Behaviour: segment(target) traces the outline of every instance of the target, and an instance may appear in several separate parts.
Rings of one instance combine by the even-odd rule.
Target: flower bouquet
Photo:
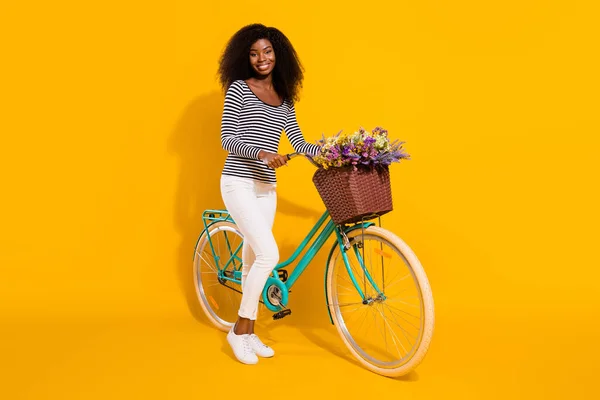
[[[411,157],[405,153],[402,146],[404,142],[396,141],[390,142],[387,130],[377,127],[370,132],[362,128],[353,133],[345,134],[341,132],[336,135],[327,138],[323,137],[318,143],[321,147],[319,154],[312,159],[319,168],[313,177],[314,183],[334,222],[339,225],[348,224],[371,219],[393,210],[389,172],[389,165]]]

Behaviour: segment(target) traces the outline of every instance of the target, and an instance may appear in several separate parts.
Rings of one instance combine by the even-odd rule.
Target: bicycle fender
[[[192,259],[195,257],[195,248],[196,250],[198,244],[203,237],[203,236],[209,232],[211,227],[216,224],[222,222],[229,222],[235,225],[235,222],[232,220],[227,220],[225,221],[213,221],[207,224],[206,226],[207,227],[202,229],[196,240],[196,243],[194,247],[194,253]]]

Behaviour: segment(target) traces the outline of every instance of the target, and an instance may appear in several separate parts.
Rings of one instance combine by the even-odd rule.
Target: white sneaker
[[[232,349],[234,354],[239,361],[245,364],[258,364],[258,358],[252,349],[250,342],[250,334],[244,334],[238,335],[234,333],[233,326],[227,335],[227,340],[230,345]]]
[[[251,347],[255,354],[259,356],[268,358],[269,357],[273,357],[275,353],[273,349],[266,345],[260,340],[256,334],[249,334],[249,342]]]

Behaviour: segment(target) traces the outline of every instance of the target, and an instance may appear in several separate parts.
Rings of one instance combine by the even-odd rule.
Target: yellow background
[[[0,397],[7,399],[178,398],[254,391],[254,396],[279,393],[288,383],[290,396],[304,397],[320,384],[319,395],[351,398],[595,398],[599,331],[598,182],[598,14],[588,1],[526,1],[232,2],[35,2],[4,5],[0,18],[2,36],[0,147],[1,200],[0,265]],[[403,141],[413,160],[392,167],[395,211],[382,221],[412,247],[428,272],[436,305],[436,329],[429,355],[417,370],[400,380],[386,379],[365,371],[350,358],[329,322],[323,301],[323,253],[297,284],[291,298],[292,316],[277,322],[263,321],[262,333],[279,355],[250,368],[235,362],[222,334],[208,325],[197,306],[191,284],[192,253],[204,208],[222,207],[217,183],[225,153],[220,149],[219,130],[222,96],[216,81],[217,60],[227,39],[241,26],[256,21],[279,27],[292,40],[306,68],[305,86],[297,110],[303,134],[310,141],[339,131],[381,125]],[[280,205],[274,230],[286,257],[323,210],[311,180],[312,167],[300,159],[278,173]],[[284,138],[281,151],[291,150]]]

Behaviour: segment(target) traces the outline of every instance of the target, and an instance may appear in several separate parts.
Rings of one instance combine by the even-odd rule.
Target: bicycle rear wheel
[[[434,305],[430,286],[424,270],[414,253],[401,239],[391,232],[375,226],[361,230],[356,230],[348,234],[351,247],[346,252],[350,274],[338,245],[335,245],[329,262],[326,281],[328,305],[335,325],[343,341],[356,359],[368,369],[379,374],[392,377],[404,375],[412,370],[422,361],[428,350],[434,327]],[[363,294],[356,288],[355,281]]]
[[[211,225],[201,236],[196,246],[193,264],[194,282],[198,299],[208,319],[219,329],[227,333],[237,319],[242,296],[239,281],[235,276],[240,274],[242,263],[242,247],[243,237],[236,225],[229,222],[218,222]]]

